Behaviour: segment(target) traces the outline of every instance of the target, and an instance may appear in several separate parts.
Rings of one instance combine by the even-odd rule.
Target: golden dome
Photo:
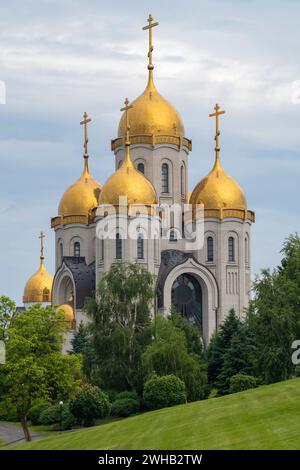
[[[144,91],[136,100],[132,102],[133,108],[129,110],[130,124],[130,136],[134,136],[141,135],[146,136],[159,135],[183,137],[184,135],[184,127],[178,112],[176,110],[168,101],[159,94],[154,84],[152,70],[149,70],[149,76],[148,83]],[[124,113],[121,118],[118,130],[118,137],[124,137],[126,130],[126,118]]]
[[[195,186],[195,187],[190,198],[190,203],[194,205],[197,204],[204,204],[204,209],[231,209],[247,211],[247,202],[243,191],[239,184],[223,170],[218,155],[217,156],[214,166],[211,172]]]
[[[85,161],[83,172],[79,179],[66,190],[61,199],[59,204],[58,211],[59,216],[76,215],[89,215],[94,208],[98,206],[99,197],[101,190],[101,185],[93,179],[89,171],[87,157],[84,157]]]
[[[126,144],[125,157],[123,162],[119,169],[111,176],[108,179],[103,186],[100,196],[99,204],[110,204],[115,206],[119,206],[119,196],[127,196],[127,204],[129,205],[136,204],[149,206],[148,205],[156,204],[157,199],[155,190],[151,182],[139,171],[135,167],[131,159],[129,145]]]
[[[64,304],[63,304],[58,307],[58,311],[61,311],[64,315],[66,321],[72,323],[75,319],[73,307],[70,304],[66,303]]]
[[[53,276],[47,272],[44,265],[43,246],[43,240],[44,236],[41,232],[41,247],[40,266],[37,272],[32,275],[27,282],[24,289],[23,302],[25,303],[29,303],[33,302],[37,303],[42,302],[51,302],[51,296],[53,280]]]

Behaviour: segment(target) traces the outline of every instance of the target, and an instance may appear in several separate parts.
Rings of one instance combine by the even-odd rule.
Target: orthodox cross
[[[221,111],[219,106],[217,103],[214,108],[215,112],[210,114],[209,113],[209,117],[215,117],[216,119],[216,133],[215,137],[216,145],[216,149],[215,147],[216,152],[219,152],[220,149],[219,144],[219,137],[220,133],[219,128],[219,115],[226,113],[224,112],[226,111]]]
[[[43,240],[45,237],[44,232],[43,234],[42,230],[39,237],[41,246],[40,251],[40,259],[43,260],[44,258],[44,245]]]
[[[148,25],[145,26],[141,29],[145,30],[149,30],[149,47],[148,56],[149,60],[148,67],[149,70],[153,70],[152,57],[153,48],[152,39],[152,28],[159,25],[158,21],[153,23],[153,18],[151,14],[149,14],[149,16],[147,20],[148,21]]]
[[[125,111],[126,132],[126,138],[125,143],[126,145],[130,145],[130,138],[129,133],[130,127],[129,123],[128,110],[134,107],[132,106],[134,105],[129,105],[129,101],[127,97],[124,102],[125,106],[119,110],[121,111]]]
[[[80,125],[84,125],[84,157],[87,158],[88,158],[88,133],[87,124],[92,121],[91,120],[88,116],[87,112],[84,112],[83,118],[84,117],[83,121],[80,122]]]

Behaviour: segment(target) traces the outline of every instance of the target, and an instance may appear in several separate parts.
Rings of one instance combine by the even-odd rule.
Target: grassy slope
[[[14,447],[20,449],[177,449],[300,449],[300,378],[288,381],[224,397],[182,405],[140,415],[100,426],[34,441],[30,443]]]

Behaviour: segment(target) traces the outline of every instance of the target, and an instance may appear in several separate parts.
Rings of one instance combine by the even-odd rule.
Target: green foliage
[[[145,371],[145,375],[150,378],[153,373],[161,376],[173,374],[182,379],[186,387],[188,401],[192,401],[205,398],[208,393],[206,366],[204,362],[200,360],[198,355],[188,352],[186,337],[183,331],[177,328],[172,321],[161,316],[157,316],[156,320],[153,325],[153,331],[155,328],[155,333],[153,332],[154,341],[149,345],[143,355],[143,363]]]
[[[12,320],[15,317],[16,313],[16,306],[15,302],[10,299],[9,297],[5,296],[0,296],[0,341],[8,339],[7,336],[7,331]]]
[[[258,385],[257,384],[256,378],[250,375],[242,374],[236,374],[230,378],[230,383],[229,392],[232,393],[238,392],[254,388]]]
[[[112,416],[127,417],[133,414],[136,414],[139,410],[139,401],[135,399],[131,398],[120,398],[122,399],[118,399],[112,404],[111,413]]]
[[[112,265],[110,269],[102,278],[98,287],[96,299],[90,299],[86,304],[87,313],[91,319],[90,330],[92,338],[92,350],[89,357],[90,367],[88,379],[105,389],[112,389],[119,391],[130,388],[141,392],[143,381],[143,372],[141,364],[141,356],[146,345],[151,341],[150,328],[150,314],[154,296],[154,277],[142,266],[136,263],[117,263]]]
[[[3,421],[11,421],[15,422],[18,421],[18,415],[16,407],[11,401],[9,397],[6,397],[0,401],[0,420]]]
[[[126,390],[126,391],[121,392],[116,395],[114,400],[113,401],[125,399],[139,400],[139,398],[136,392],[134,391],[130,391]]]
[[[81,391],[77,393],[76,397],[70,402],[70,410],[72,413],[78,420],[81,424],[82,422],[84,426],[89,426],[93,425],[96,419],[103,418],[109,415],[110,411],[110,405],[109,401],[107,397],[98,387],[86,384],[82,387]]]
[[[240,322],[236,316],[235,311],[231,309],[224,322],[220,326],[217,332],[215,333],[210,342],[207,353],[208,357],[208,375],[209,381],[213,387],[217,387],[217,380],[222,370],[224,361],[224,353],[229,347],[233,336],[237,331],[239,327]]]
[[[151,410],[178,405],[186,402],[186,390],[184,382],[178,377],[174,375],[168,375],[159,377],[155,375],[146,382],[144,386],[143,400],[146,407]]]
[[[289,378],[294,374],[294,367],[291,360],[291,343],[300,336],[300,237],[296,234],[290,236],[285,242],[282,249],[283,257],[280,266],[272,272],[263,269],[260,276],[256,278],[253,284],[254,298],[250,304],[247,321],[255,337],[257,352],[257,374],[262,377],[264,383],[271,383]]]
[[[28,419],[30,420],[31,424],[35,425],[44,424],[40,422],[40,418],[42,413],[43,412],[49,408],[49,402],[47,401],[41,400],[37,400],[30,409],[28,413]]]
[[[64,403],[63,405],[57,404],[58,405],[49,406],[41,412],[37,424],[41,424],[51,426],[53,430],[68,430],[73,428],[77,423],[75,416],[71,413],[69,403]]]
[[[237,317],[233,309],[229,313],[224,322],[220,327],[218,332],[214,336],[208,348],[208,369],[211,385],[217,389],[217,395],[221,395],[229,393],[230,385],[230,377],[239,373],[246,374],[252,374],[255,367],[255,349],[253,336],[247,324],[240,321]]]
[[[47,387],[50,397],[53,402],[56,402],[61,400],[66,401],[73,397],[80,388],[82,377],[81,369],[82,365],[82,357],[79,355],[66,355],[59,352],[53,352],[43,357],[43,366],[47,372]]]
[[[295,375],[296,377],[300,377],[300,364],[298,364],[295,368]]]
[[[231,377],[237,374],[252,374],[254,370],[255,352],[255,348],[253,344],[253,338],[247,325],[243,323],[240,323],[238,329],[232,336],[229,347],[224,352],[222,369],[216,381],[217,385],[218,395],[229,393],[230,383],[230,377]]]
[[[71,352],[73,354],[81,354],[85,352],[88,347],[89,343],[89,338],[88,327],[84,326],[83,322],[80,322],[79,326],[71,340],[72,349]]]
[[[75,356],[65,356],[61,352],[66,325],[63,315],[50,307],[44,308],[40,305],[34,305],[25,311],[12,317],[7,329],[6,354],[7,363],[0,368],[0,383],[1,395],[8,398],[15,407],[23,428],[26,439],[30,439],[27,421],[29,410],[37,400],[54,401],[61,398],[67,398],[75,392],[81,382],[80,373],[81,364],[79,358]]]
[[[186,318],[179,314],[176,310],[172,309],[171,313],[170,318],[172,322],[176,328],[184,333],[186,339],[186,343],[188,352],[196,355],[201,359],[203,355],[203,342],[201,332],[197,326],[191,324]]]

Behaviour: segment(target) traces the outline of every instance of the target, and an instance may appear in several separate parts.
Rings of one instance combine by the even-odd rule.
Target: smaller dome
[[[41,259],[41,263],[39,268],[37,272],[30,277],[25,286],[23,298],[23,303],[29,303],[33,302],[37,303],[41,302],[51,302],[51,296],[53,280],[53,276],[49,274],[46,270],[44,266],[43,259]]]
[[[233,209],[245,211],[247,210],[247,202],[243,191],[239,184],[223,170],[218,156],[211,172],[196,185],[190,197],[190,203],[194,205],[197,204],[204,204],[204,209]]]
[[[58,307],[58,311],[61,311],[64,315],[67,322],[71,323],[75,320],[74,311],[73,307],[70,304],[66,303],[64,304],[63,304]]]
[[[58,213],[60,216],[75,215],[89,215],[94,208],[98,206],[99,197],[101,190],[101,186],[91,175],[88,166],[86,156],[85,159],[85,164],[83,172],[79,179],[66,190],[60,201],[58,209]]]
[[[115,206],[119,206],[119,196],[127,196],[127,201],[128,205],[138,204],[147,206],[149,205],[156,204],[157,199],[155,190],[151,182],[139,171],[135,167],[131,160],[129,146],[126,146],[124,161],[118,170],[111,176],[108,179],[103,186],[98,204],[110,204]]]

